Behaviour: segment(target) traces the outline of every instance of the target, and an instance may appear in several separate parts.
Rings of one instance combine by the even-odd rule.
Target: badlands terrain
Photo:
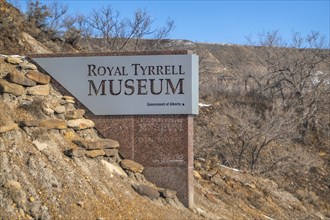
[[[143,165],[134,162],[121,157],[119,140],[105,139],[98,134],[93,122],[84,116],[84,109],[76,109],[74,97],[63,96],[51,82],[50,77],[35,66],[27,56],[34,53],[85,52],[83,48],[75,47],[62,41],[36,39],[20,25],[23,18],[19,11],[3,0],[0,0],[1,15],[8,15],[6,22],[0,21],[10,27],[0,34],[0,219],[7,219],[330,219],[330,178],[329,118],[325,113],[320,123],[325,130],[312,138],[306,134],[304,140],[284,141],[288,139],[283,133],[293,134],[294,127],[283,127],[285,123],[279,124],[266,124],[269,112],[274,112],[275,106],[269,104],[269,100],[257,99],[253,96],[245,97],[239,87],[242,77],[248,73],[261,72],[266,69],[265,63],[260,61],[264,55],[265,47],[198,43],[184,40],[166,40],[160,45],[160,50],[173,50],[180,49],[191,50],[200,57],[200,114],[194,118],[194,169],[195,207],[191,209],[184,207],[171,189],[164,189],[148,181],[143,175]],[[266,146],[252,167],[249,158],[241,150],[243,157],[241,161],[237,159],[238,152],[233,151],[251,136],[251,146],[259,146],[259,140],[263,138],[260,133],[261,128],[268,128],[272,132],[280,135]],[[326,58],[311,70],[324,80],[325,88],[329,89],[329,50],[325,50]],[[325,100],[319,99],[323,106],[317,108],[329,112],[329,93],[322,93]],[[261,118],[254,119],[254,123],[243,132],[241,128],[249,122],[243,120],[254,114]],[[276,118],[278,123],[287,116]],[[248,112],[250,108],[257,110]]]

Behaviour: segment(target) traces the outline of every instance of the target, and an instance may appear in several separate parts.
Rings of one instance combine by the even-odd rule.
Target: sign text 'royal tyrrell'
[[[96,56],[74,57],[36,57],[32,59],[53,77],[57,81],[62,85],[96,115],[138,115],[161,114],[198,114],[198,56],[190,54],[182,55],[153,55],[131,56]]]

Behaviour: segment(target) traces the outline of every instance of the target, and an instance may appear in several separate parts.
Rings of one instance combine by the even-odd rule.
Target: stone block
[[[40,121],[40,122],[39,126],[43,128],[50,129],[66,129],[67,127],[66,122],[62,120],[58,119],[47,119]]]
[[[73,140],[73,142],[79,146],[84,148],[88,150],[101,149],[111,149],[120,147],[118,142],[111,139],[100,139],[98,140]]]
[[[66,109],[65,106],[59,105],[57,106],[53,109],[55,113],[56,112],[57,114],[61,114],[65,113]]]
[[[131,171],[135,173],[141,173],[143,171],[144,167],[140,164],[132,160],[126,159],[125,159],[121,161],[120,164],[125,170],[127,170]]]
[[[132,188],[141,195],[143,195],[149,197],[151,199],[155,199],[159,197],[160,195],[160,194],[156,188],[151,186],[146,185],[132,184]]]
[[[16,65],[17,65],[23,62],[23,58],[19,56],[9,56],[7,57],[6,57],[5,61],[11,64]]]
[[[104,160],[101,160],[101,162],[111,174],[114,173],[115,173],[123,177],[127,177],[127,175],[125,171],[120,167],[116,165],[110,163]]]
[[[39,71],[34,70],[30,70],[26,75],[26,77],[30,79],[39,84],[48,84],[50,81],[50,76],[39,72]]]
[[[49,85],[38,85],[36,86],[35,86],[27,88],[27,94],[31,95],[46,96],[50,93],[50,89]]]
[[[105,156],[110,157],[114,157],[118,156],[118,150],[116,149],[104,149],[105,155]]]
[[[83,118],[84,114],[85,114],[85,110],[83,109],[77,109],[75,110],[66,112],[65,117],[67,117],[65,118],[69,120],[72,119],[76,119]]]
[[[74,119],[70,120],[67,122],[67,126],[74,129],[75,130],[81,130],[91,128],[95,127],[94,126],[94,122],[91,120],[82,118],[80,119]]]
[[[20,68],[24,70],[37,70],[37,67],[33,64],[25,60],[24,62],[23,60],[23,62],[19,64]]]
[[[85,155],[90,158],[94,158],[100,156],[104,156],[105,154],[106,153],[102,150],[100,149],[98,150],[91,150],[85,151]]]
[[[11,83],[5,80],[1,79],[0,80],[0,93],[8,93],[12,94],[16,96],[20,96],[24,94],[25,92],[25,90],[23,86],[15,84],[16,83]]]
[[[24,86],[35,86],[36,84],[37,83],[24,76],[24,74],[20,72],[16,71],[13,72],[11,72],[7,74],[7,77],[10,82],[18,84]]]

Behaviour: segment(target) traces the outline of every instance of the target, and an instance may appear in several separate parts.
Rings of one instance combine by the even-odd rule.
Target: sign
[[[53,78],[52,84],[62,94],[76,97],[76,107],[86,109],[85,117],[94,121],[95,127],[103,137],[117,140],[120,144],[119,152],[123,158],[131,159],[144,165],[144,176],[150,181],[161,187],[171,189],[177,192],[177,197],[186,207],[193,208],[194,204],[193,151],[193,114],[198,114],[198,57],[189,51],[149,51],[147,52],[134,52],[91,54],[37,54],[29,56]]]
[[[78,57],[74,56],[58,57],[32,57],[33,60],[91,111],[94,115],[143,115],[166,114],[198,114],[198,56],[193,54],[182,54],[178,55],[144,55],[122,56],[86,56]]]

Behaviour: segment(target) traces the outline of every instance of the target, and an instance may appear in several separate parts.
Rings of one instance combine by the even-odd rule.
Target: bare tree
[[[207,83],[204,87],[217,83],[218,88],[213,91],[215,100],[220,107],[215,106],[213,110],[205,111],[212,120],[201,123],[207,132],[203,133],[207,138],[204,142],[212,142],[211,146],[204,146],[203,142],[197,143],[208,149],[216,148],[220,159],[228,165],[238,168],[248,168],[252,171],[256,171],[264,173],[274,169],[288,159],[288,155],[277,153],[284,149],[281,146],[298,144],[307,148],[311,146],[328,150],[329,146],[330,116],[329,111],[330,101],[330,86],[329,51],[326,47],[324,37],[317,32],[313,32],[305,37],[298,33],[294,34],[291,43],[284,42],[277,31],[260,34],[262,46],[249,48],[259,56],[254,57],[251,64],[248,57],[244,58],[244,65],[238,68],[232,82],[222,83],[210,78],[210,75],[205,74],[209,82],[204,78],[203,82]],[[270,152],[276,148],[282,148],[274,155]],[[210,152],[203,152],[206,156]]]
[[[43,4],[38,0],[29,0],[27,7],[26,15],[28,24],[33,25],[26,29],[36,37],[40,39],[46,38],[50,38],[51,40],[55,40],[61,38],[68,29],[72,28],[72,26],[68,27],[68,25],[64,22],[67,22],[69,16],[67,16],[68,10],[68,6],[56,0],[51,3],[47,5]]]
[[[168,18],[166,22],[166,26],[164,26],[160,28],[156,32],[154,36],[154,38],[156,41],[151,45],[150,49],[156,49],[161,41],[167,37],[171,31],[175,28],[174,22],[175,21],[170,18]]]
[[[329,87],[327,86],[329,78],[329,72],[323,72],[319,71],[320,67],[326,63],[329,58],[328,51],[325,47],[325,38],[318,32],[313,31],[304,38],[299,34],[294,34],[291,46],[293,48],[285,48],[274,46],[274,42],[279,42],[277,32],[268,33],[272,36],[266,36],[265,39],[270,39],[268,46],[263,48],[264,59],[264,63],[267,69],[258,81],[259,85],[259,92],[275,98],[281,98],[284,106],[295,109],[298,129],[300,134],[300,139],[304,140],[306,133],[310,128],[317,129],[315,126],[316,117],[320,116],[320,110],[327,103],[323,101],[329,98]],[[266,41],[261,41],[266,43]]]
[[[145,10],[137,9],[132,18],[121,18],[119,12],[113,9],[110,5],[104,6],[98,9],[94,9],[88,16],[79,15],[73,16],[68,14],[68,6],[56,0],[50,4],[44,5],[38,0],[29,0],[26,15],[28,22],[34,25],[30,29],[29,33],[40,39],[49,38],[54,41],[63,38],[66,42],[76,46],[83,45],[83,49],[92,50],[96,50],[95,45],[98,45],[99,49],[104,51],[108,50],[113,51],[132,50],[130,51],[154,49],[158,46],[160,41],[167,37],[170,32],[174,29],[174,21],[169,18],[165,25],[161,27],[154,27],[154,21],[149,13]],[[145,38],[153,39],[149,41],[144,41],[141,45],[141,39]]]
[[[289,131],[292,124],[292,112],[280,110],[275,108],[279,108],[274,104],[267,110],[265,110],[263,115],[260,115],[253,106],[243,105],[237,105],[230,103],[226,103],[221,108],[218,114],[217,118],[219,125],[214,128],[222,126],[220,130],[216,132],[218,140],[218,147],[220,151],[227,158],[227,162],[233,166],[240,169],[246,167],[253,171],[257,169],[262,170],[258,165],[260,160],[262,160],[262,155],[268,148],[276,143],[284,143],[288,141],[289,132],[282,132],[285,131]]]
[[[100,38],[104,39],[105,44],[105,48],[113,51],[130,50],[135,50],[153,48],[158,44],[160,40],[165,38],[170,32],[174,27],[174,21],[168,19],[166,26],[159,28],[153,28],[153,20],[149,13],[145,10],[138,9],[134,14],[132,19],[123,18],[125,19],[120,18],[120,15],[118,11],[114,11],[111,6],[104,6],[98,10],[93,10],[87,21],[91,28],[93,37],[96,38]],[[140,40],[147,37],[153,35],[154,42],[151,46],[144,44],[145,45],[140,44]]]
[[[49,15],[48,20],[48,31],[50,35],[54,38],[58,38],[62,36],[65,31],[64,27],[64,19],[68,19],[69,18],[65,17],[68,12],[68,6],[64,4],[63,4],[56,0],[57,1],[54,1],[49,5],[48,6]],[[70,28],[66,27],[67,29],[65,30],[69,30],[71,27]]]
[[[262,32],[258,34],[259,40],[259,45],[263,46],[272,47],[281,46],[285,46],[286,43],[284,41],[280,35],[279,31],[277,30],[273,30],[275,31],[266,31],[268,32],[262,31]]]
[[[27,4],[27,13],[26,11],[27,20],[37,28],[41,29],[42,30],[46,30],[48,26],[47,21],[47,19],[50,15],[50,13],[46,5],[44,5],[37,0],[36,1],[30,0],[29,0]]]
[[[111,50],[112,48],[113,50],[112,46],[115,45],[115,42],[118,37],[121,24],[120,25],[119,18],[119,13],[118,11],[114,11],[110,5],[103,7],[99,10],[94,9],[91,14],[87,19],[87,23],[89,24],[93,31],[93,36],[97,38],[103,38],[107,43]]]

